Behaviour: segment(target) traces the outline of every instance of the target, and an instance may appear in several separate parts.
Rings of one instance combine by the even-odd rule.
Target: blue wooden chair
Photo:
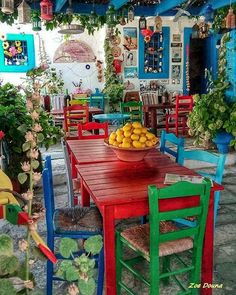
[[[51,161],[51,157],[47,156],[45,160],[45,167],[42,174],[43,182],[44,199],[46,211],[47,235],[47,243],[49,248],[54,252],[54,246],[55,238],[62,238],[66,237],[76,239],[86,239],[94,235],[102,234],[102,219],[97,207],[79,207],[55,209],[52,168]],[[98,268],[97,295],[102,295],[103,291],[104,271],[104,255],[102,250],[99,255],[95,257]],[[53,285],[53,280],[62,280],[53,275],[53,265],[49,260],[47,263],[47,295],[52,295]],[[60,255],[55,255],[60,259]]]
[[[167,133],[167,132],[163,130],[161,134],[160,150],[162,153],[166,153],[172,155],[176,160],[177,163],[179,159],[179,153],[184,150],[184,138],[180,137],[178,137],[173,133]],[[176,146],[176,150],[175,150],[170,147],[169,147],[165,144],[170,143],[175,146]]]
[[[184,165],[184,161],[188,159],[189,160],[191,160],[203,162],[214,164],[215,172],[216,173],[207,173],[203,171],[196,171],[196,172],[205,177],[207,177],[219,184],[221,184],[223,176],[226,157],[227,154],[217,154],[202,150],[194,150],[186,151],[182,149],[181,149],[179,154],[178,161],[179,164]],[[214,224],[216,223],[217,211],[219,203],[220,196],[220,192],[218,191],[219,192],[215,192],[214,199]],[[178,223],[184,224],[189,226],[190,225],[194,223],[196,221],[183,220],[179,220]]]

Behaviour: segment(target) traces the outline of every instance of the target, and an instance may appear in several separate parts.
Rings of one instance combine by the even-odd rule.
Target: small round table
[[[117,125],[124,122],[126,120],[130,118],[130,116],[129,114],[115,113],[109,113],[105,114],[99,114],[93,115],[93,119],[98,122],[103,122],[108,121],[112,123],[112,124],[117,123],[118,123]]]

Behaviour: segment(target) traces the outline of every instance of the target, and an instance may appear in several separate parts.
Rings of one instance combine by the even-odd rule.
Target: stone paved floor
[[[231,165],[226,167],[225,171],[223,184],[225,188],[221,195],[220,205],[215,232],[215,246],[214,279],[214,284],[223,284],[223,289],[213,289],[213,295],[231,294],[236,295],[236,167]],[[44,154],[51,154],[53,159],[54,184],[56,203],[58,207],[63,207],[67,205],[66,183],[64,162],[60,146],[55,146]],[[38,288],[45,294],[45,275],[46,271],[45,266],[45,262],[35,261],[33,268]],[[0,220],[0,233],[8,233],[12,236],[14,236],[15,243],[24,236],[24,227],[13,227],[4,221]],[[138,295],[144,295],[148,294],[147,290],[134,281],[130,275],[125,273],[125,280],[136,290]],[[66,285],[60,283],[55,285],[55,290],[53,295],[66,295]],[[169,288],[165,289],[161,294],[168,295],[176,294],[176,287],[172,283]],[[46,232],[46,227],[44,222],[41,222],[38,229],[40,234],[45,238]],[[133,219],[125,222],[120,226],[125,226],[133,224],[138,221]],[[39,187],[36,194],[38,199],[42,199],[42,188]],[[20,255],[19,251],[16,252]]]

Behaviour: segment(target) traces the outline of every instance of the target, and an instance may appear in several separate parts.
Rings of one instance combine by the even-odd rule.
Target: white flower
[[[35,139],[33,133],[31,131],[27,131],[29,132],[26,132],[25,138],[27,142],[31,141],[35,141],[33,140]]]
[[[31,118],[34,120],[38,120],[39,116],[39,114],[34,110],[31,115]]]
[[[34,172],[33,175],[33,179],[34,183],[37,183],[41,178],[41,173],[37,172]]]
[[[68,294],[71,295],[78,295],[79,293],[78,287],[73,283],[74,284],[71,284],[68,288]]]
[[[18,244],[20,251],[24,252],[28,249],[28,245],[29,246],[27,241],[23,239],[19,241]]]
[[[33,192],[32,192],[28,190],[27,192],[22,194],[22,196],[25,200],[29,201],[27,200],[32,200],[33,198]]]
[[[37,159],[39,155],[39,153],[37,149],[32,149],[34,150],[30,150],[29,155],[30,158]]]
[[[43,130],[42,126],[38,123],[36,123],[33,128],[33,129],[35,132],[39,132]]]

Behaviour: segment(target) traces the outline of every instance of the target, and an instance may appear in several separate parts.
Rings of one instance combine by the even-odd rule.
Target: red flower
[[[0,130],[0,140],[2,140],[2,139],[5,135],[5,133],[4,132]]]

